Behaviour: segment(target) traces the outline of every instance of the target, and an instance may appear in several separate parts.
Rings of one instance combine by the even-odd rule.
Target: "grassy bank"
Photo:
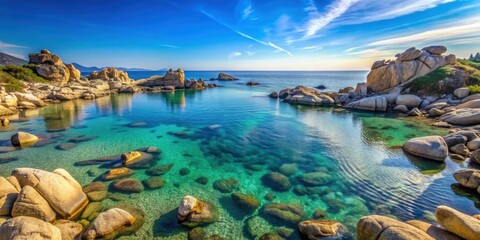
[[[0,66],[0,83],[4,85],[7,91],[21,91],[25,87],[22,81],[29,82],[34,82],[43,83],[48,82],[48,80],[38,75],[35,71],[35,65],[27,64],[28,65],[20,66],[9,65],[5,66]]]

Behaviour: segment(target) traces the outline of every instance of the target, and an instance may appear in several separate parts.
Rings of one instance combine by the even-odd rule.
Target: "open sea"
[[[137,233],[121,239],[187,239],[188,228],[177,225],[176,210],[184,195],[190,195],[212,203],[220,208],[220,220],[204,227],[208,236],[216,234],[229,239],[256,239],[263,234],[284,227],[295,230],[295,225],[280,221],[262,213],[263,206],[271,202],[300,205],[305,214],[303,219],[311,219],[314,211],[323,210],[327,218],[341,221],[355,237],[356,224],[360,217],[370,214],[380,214],[394,216],[401,220],[419,219],[431,222],[436,206],[442,204],[450,206],[469,214],[480,213],[472,200],[454,186],[453,172],[467,165],[447,159],[445,163],[438,163],[407,156],[400,148],[405,141],[414,137],[447,133],[444,129],[434,128],[410,118],[402,119],[383,114],[355,112],[327,107],[311,107],[290,105],[268,97],[270,92],[300,85],[313,87],[323,84],[328,92],[366,81],[367,71],[265,72],[231,71],[225,72],[241,79],[237,81],[214,81],[219,87],[200,91],[178,90],[174,93],[119,94],[92,100],[79,100],[49,105],[44,108],[26,111],[18,117],[23,121],[13,121],[8,129],[3,129],[0,136],[4,145],[8,144],[10,136],[20,130],[36,134],[43,139],[41,144],[21,150],[0,154],[0,176],[8,176],[16,167],[32,167],[51,171],[57,168],[64,168],[84,186],[99,176],[89,176],[87,172],[101,174],[110,169],[95,165],[75,166],[75,162],[124,153],[143,147],[154,146],[163,150],[150,165],[173,164],[172,168],[161,177],[167,182],[163,188],[132,194],[123,194],[123,201],[144,211],[146,222]],[[237,207],[229,193],[221,193],[213,187],[214,181],[228,178],[238,179],[238,192],[252,194],[260,200],[261,206],[256,211],[247,213]],[[265,185],[261,179],[266,174],[285,170],[285,166],[289,167],[288,178],[292,186],[288,191],[276,191]],[[92,140],[78,143],[73,149],[59,151],[56,146],[78,136],[97,137]],[[218,71],[186,71],[186,78],[202,78],[207,80],[218,76]],[[312,172],[321,173],[323,177],[321,183],[307,184],[302,176]],[[129,72],[130,78],[139,79],[154,75],[163,75],[165,72]],[[143,180],[149,177],[145,168],[135,168],[133,178]],[[105,208],[119,203],[111,199],[102,201]],[[203,185],[195,181],[199,177],[207,177],[208,183]],[[248,81],[260,82],[260,86],[245,86]]]

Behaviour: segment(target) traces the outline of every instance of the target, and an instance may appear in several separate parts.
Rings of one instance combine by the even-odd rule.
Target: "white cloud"
[[[167,44],[158,44],[159,46],[171,48],[180,48],[180,46]]]
[[[320,30],[342,15],[354,4],[360,0],[335,0],[334,2],[327,6],[327,11],[324,13],[319,13],[316,11],[311,13],[311,17],[312,16],[306,25],[306,30],[305,37],[310,37],[316,34]],[[309,11],[317,9],[316,7],[309,7]]]
[[[18,45],[8,43],[2,42],[0,40],[0,48],[26,48],[26,47]]]
[[[246,53],[249,57],[250,56],[254,55],[254,52],[247,51]]]
[[[446,26],[442,25],[436,28],[418,33],[406,33],[402,36],[380,40],[371,43],[367,46],[380,46],[384,47],[395,46],[418,46],[437,43],[437,42],[446,45],[450,42],[458,41],[462,39],[474,39],[480,37],[480,17],[473,17],[471,18],[463,19],[456,22],[451,22],[450,26]]]
[[[228,57],[230,59],[232,59],[240,56],[243,54],[240,52],[233,52],[229,54]]]
[[[315,51],[321,50],[323,47],[321,46],[314,45],[312,46],[306,46],[301,48],[302,50],[306,50],[314,52]]]
[[[251,14],[253,12],[253,8],[251,4],[248,4],[244,9],[243,11],[242,20],[244,20],[248,18]]]
[[[12,56],[15,57],[22,59],[26,60],[25,59],[25,55],[24,57],[23,55],[11,52],[4,52],[4,53]]]

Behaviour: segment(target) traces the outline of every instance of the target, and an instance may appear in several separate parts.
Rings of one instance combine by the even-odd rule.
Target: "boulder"
[[[446,56],[445,55],[445,60],[448,64],[453,65],[455,65],[457,63],[457,59],[455,55],[454,54],[450,54]]]
[[[463,99],[462,98],[462,103],[468,102],[474,100],[480,99],[480,93],[475,93],[477,94],[473,94]]]
[[[127,226],[134,224],[136,220],[130,213],[122,209],[118,208],[113,208],[105,212],[100,213],[86,230],[82,233],[82,239],[87,240],[91,240],[100,238],[105,239],[114,239],[118,234],[121,229]]]
[[[408,107],[409,108],[414,108],[419,106],[422,101],[423,100],[419,97],[415,95],[411,94],[406,94],[402,95],[399,95],[396,100],[396,105],[404,105]]]
[[[444,46],[428,46],[430,47],[426,47],[421,50],[424,50],[432,54],[440,55],[446,52],[447,50],[448,49]]]
[[[423,114],[418,108],[414,108],[408,112],[408,115],[411,116],[422,116]]]
[[[403,145],[403,149],[407,152],[420,157],[437,161],[444,162],[448,154],[448,147],[444,139],[440,136],[429,136],[425,137],[421,137],[412,139],[408,141]]]
[[[142,181],[142,182],[147,188],[152,189],[156,189],[161,188],[166,184],[165,180],[160,177],[151,177],[149,178]]]
[[[438,117],[444,114],[445,112],[445,111],[435,108],[433,108],[428,111],[428,116],[431,117]]]
[[[480,99],[475,99],[477,100],[472,100],[461,104],[455,107],[456,109],[473,108],[480,108]]]
[[[238,80],[238,78],[232,76],[224,73],[219,73],[217,78],[215,79],[218,80],[225,80],[229,81],[234,80]]]
[[[291,187],[292,186],[288,178],[284,175],[280,173],[276,172],[271,172],[262,176],[261,180],[264,185],[269,187],[277,191],[288,191]]]
[[[313,240],[321,239],[322,238],[329,237],[329,239],[342,239],[341,236],[348,231],[346,227],[340,223],[336,221],[332,220],[306,220],[308,221],[303,221],[299,223],[298,228],[302,236],[306,236],[306,239]]]
[[[480,138],[475,138],[477,139],[474,139],[467,143],[467,146],[469,150],[474,151],[480,148]]]
[[[128,73],[120,70],[118,70],[112,67],[108,67],[110,68],[103,68],[100,72],[94,71],[88,76],[88,79],[92,80],[96,79],[100,79],[106,81],[113,81],[129,83],[133,80],[129,78]]]
[[[0,116],[10,115],[15,114],[15,111],[12,110],[2,105],[0,105]]]
[[[134,151],[130,152],[124,153],[121,155],[121,158],[123,166],[128,166],[133,164],[136,163],[135,160],[140,158],[143,155],[138,151]]]
[[[378,111],[385,112],[387,108],[387,101],[385,97],[381,96],[376,96],[372,97],[368,97],[354,102],[349,103],[344,107],[348,108],[361,110],[372,111]]]
[[[5,177],[0,177],[0,216],[10,216],[12,208],[20,190],[20,186],[16,185],[18,184],[15,177],[3,178]]]
[[[62,64],[58,65],[42,64],[38,64],[40,65],[36,65],[36,70],[37,74],[51,81],[51,84],[59,86],[68,83],[68,82],[70,78],[70,71],[66,66]]]
[[[210,203],[203,201],[187,195],[182,200],[179,206],[177,216],[178,220],[182,225],[193,228],[203,224],[212,223],[217,221],[219,217],[219,212],[218,208],[214,205]]]
[[[32,187],[27,185],[23,187],[18,196],[13,206],[11,214],[13,217],[24,216],[34,217],[47,222],[54,222],[56,218],[56,214],[45,199]]]
[[[277,92],[273,92],[269,94],[269,97],[272,98],[276,99],[280,96],[279,95]]]
[[[371,70],[373,70],[383,66],[387,63],[386,62],[385,60],[378,60],[380,61],[375,61],[371,67]]]
[[[267,203],[262,210],[263,214],[289,224],[297,224],[304,218],[305,214],[303,209],[301,206],[293,204],[273,203]]]
[[[444,139],[448,147],[450,148],[458,144],[463,144],[464,146],[467,142],[467,140],[468,138],[462,135],[448,135],[444,137]]]
[[[361,218],[357,224],[357,240],[384,239],[407,240],[415,240],[419,239],[426,240],[435,240],[426,233],[415,227],[410,225],[388,217],[377,215],[370,215],[365,217]]]
[[[107,187],[104,183],[96,181],[97,182],[93,182],[87,185],[82,189],[83,191],[87,196],[90,201],[101,201],[106,198],[108,194]]]
[[[469,94],[469,89],[466,87],[462,87],[464,88],[458,88],[454,90],[454,95],[459,98],[462,99],[468,96]]]
[[[81,73],[78,69],[77,70],[73,64],[67,64],[65,65],[68,69],[70,74],[70,79],[72,79],[79,80],[81,77]]]
[[[472,169],[462,169],[457,171],[453,175],[455,179],[461,186],[463,186],[467,188],[478,189],[478,188],[480,184],[480,170]]]
[[[468,148],[464,144],[460,143],[451,147],[450,146],[450,151],[457,154],[464,156],[467,156],[470,152]]]
[[[17,132],[17,133],[11,136],[11,142],[13,146],[24,147],[30,146],[36,143],[39,139],[38,137],[32,134],[25,132]]]
[[[118,179],[126,177],[128,177],[134,174],[134,171],[130,169],[125,167],[120,167],[122,168],[117,168],[111,169],[106,172],[102,175],[102,179],[105,180],[111,180]]]
[[[477,239],[480,235],[480,220],[467,215],[447,206],[441,205],[436,208],[436,218],[438,223],[448,231],[457,235],[467,240],[473,240]]]
[[[32,187],[42,196],[57,213],[64,218],[69,220],[78,216],[88,203],[88,199],[79,183],[66,171],[63,169],[57,169],[52,172],[49,172],[37,169],[29,168],[16,168],[11,175],[15,176],[22,187],[27,186],[27,185]],[[60,192],[63,194],[58,194]]]
[[[238,206],[242,209],[248,212],[254,211],[256,209],[260,206],[260,202],[259,201],[254,195],[248,194],[237,193],[233,193],[232,195],[231,193],[232,200],[237,203]]]
[[[0,227],[0,239],[19,240],[43,240],[62,240],[62,237],[60,229],[49,223],[36,218],[24,216],[11,218],[4,222]]]
[[[478,124],[480,123],[480,108],[463,108],[446,113],[439,118],[439,120],[452,124],[457,125],[466,126]]]
[[[44,64],[55,65],[59,65],[63,64],[62,60],[56,55],[45,49],[40,51],[42,52],[40,53],[35,53],[29,54],[29,63],[34,64]]]
[[[432,224],[417,220],[412,220],[405,222],[417,228],[426,233],[430,236],[435,239],[450,240],[461,240],[461,238],[439,227],[432,225]]]
[[[78,238],[80,234],[83,229],[83,226],[79,223],[67,220],[57,220],[53,225],[59,229],[61,233],[62,240],[73,240],[78,239]]]
[[[230,178],[226,178],[228,179],[221,179],[214,181],[213,186],[214,188],[222,193],[230,193],[239,188],[238,186],[238,182],[236,179]]]
[[[302,86],[297,86],[296,88],[288,91],[287,96],[283,98],[285,102],[292,104],[308,105],[312,105],[316,106],[321,105],[331,105],[335,102],[333,98],[325,93],[319,91],[315,89]],[[282,95],[282,91],[281,93],[280,95]]]
[[[319,171],[317,172],[311,172],[301,175],[300,180],[304,185],[311,186],[321,186],[326,185],[336,180],[332,177],[327,172],[323,172]]]
[[[396,106],[392,109],[396,112],[404,113],[408,113],[408,107],[404,105],[398,105]]]
[[[37,107],[41,107],[46,106],[45,102],[41,100],[32,94],[30,93],[26,93],[14,92],[14,94],[18,101],[27,102],[34,104]]]
[[[143,191],[144,190],[144,186],[143,185],[139,180],[131,178],[125,178],[127,179],[123,179],[115,181],[111,183],[112,188],[118,191],[126,192],[131,193],[138,193]]]

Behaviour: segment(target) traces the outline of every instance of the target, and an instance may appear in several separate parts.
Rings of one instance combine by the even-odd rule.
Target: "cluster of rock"
[[[448,64],[456,64],[456,56],[452,54],[445,56],[441,55],[447,51],[447,48],[443,46],[430,46],[420,50],[413,47],[400,54],[397,54],[395,60],[383,60],[375,62],[372,66],[370,72],[367,77],[367,88],[369,92],[380,92],[390,90],[400,85],[406,84],[417,78],[425,75],[440,67],[442,67]]]
[[[216,84],[208,84],[204,81],[200,79],[198,80],[192,79],[186,81],[184,72],[180,67],[177,71],[173,71],[173,69],[169,69],[164,76],[153,76],[146,79],[137,80],[136,85],[140,87],[159,88],[155,91],[162,91],[160,90],[168,91],[172,91],[176,89],[200,89],[211,88],[216,87]]]
[[[476,215],[472,216],[465,214],[447,206],[442,205],[437,207],[435,216],[439,226],[418,220],[412,220],[405,222],[400,221],[389,217],[377,215],[372,215],[364,217],[357,223],[357,239],[361,240],[372,239],[403,239],[401,240],[418,239],[430,240],[439,239],[461,239],[472,240],[477,239],[480,234],[480,216]]]
[[[81,79],[80,71],[75,68],[72,64],[65,65],[61,59],[57,55],[53,54],[49,51],[44,49],[39,53],[33,53],[29,55],[29,64],[35,64],[35,67],[37,74],[51,81],[51,84],[58,86],[65,84],[72,79]]]
[[[403,145],[403,149],[409,153],[426,159],[437,161],[444,162],[447,156],[453,159],[462,161],[467,159],[480,165],[480,136],[478,132],[474,130],[460,130],[458,131],[454,131],[444,136],[429,136],[410,139]]]
[[[52,172],[29,168],[16,168],[8,178],[0,177],[0,239],[78,239],[81,235],[82,239],[92,239],[102,238],[111,239],[118,235],[131,233],[133,229],[127,228],[137,222],[137,218],[127,211],[120,208],[113,208],[101,213],[101,198],[94,199],[90,196],[99,196],[92,193],[93,187],[82,187],[68,172],[62,169],[57,169]],[[97,192],[106,191],[106,188],[98,189]],[[91,216],[90,221],[85,220]],[[83,219],[75,222],[79,218]]]

